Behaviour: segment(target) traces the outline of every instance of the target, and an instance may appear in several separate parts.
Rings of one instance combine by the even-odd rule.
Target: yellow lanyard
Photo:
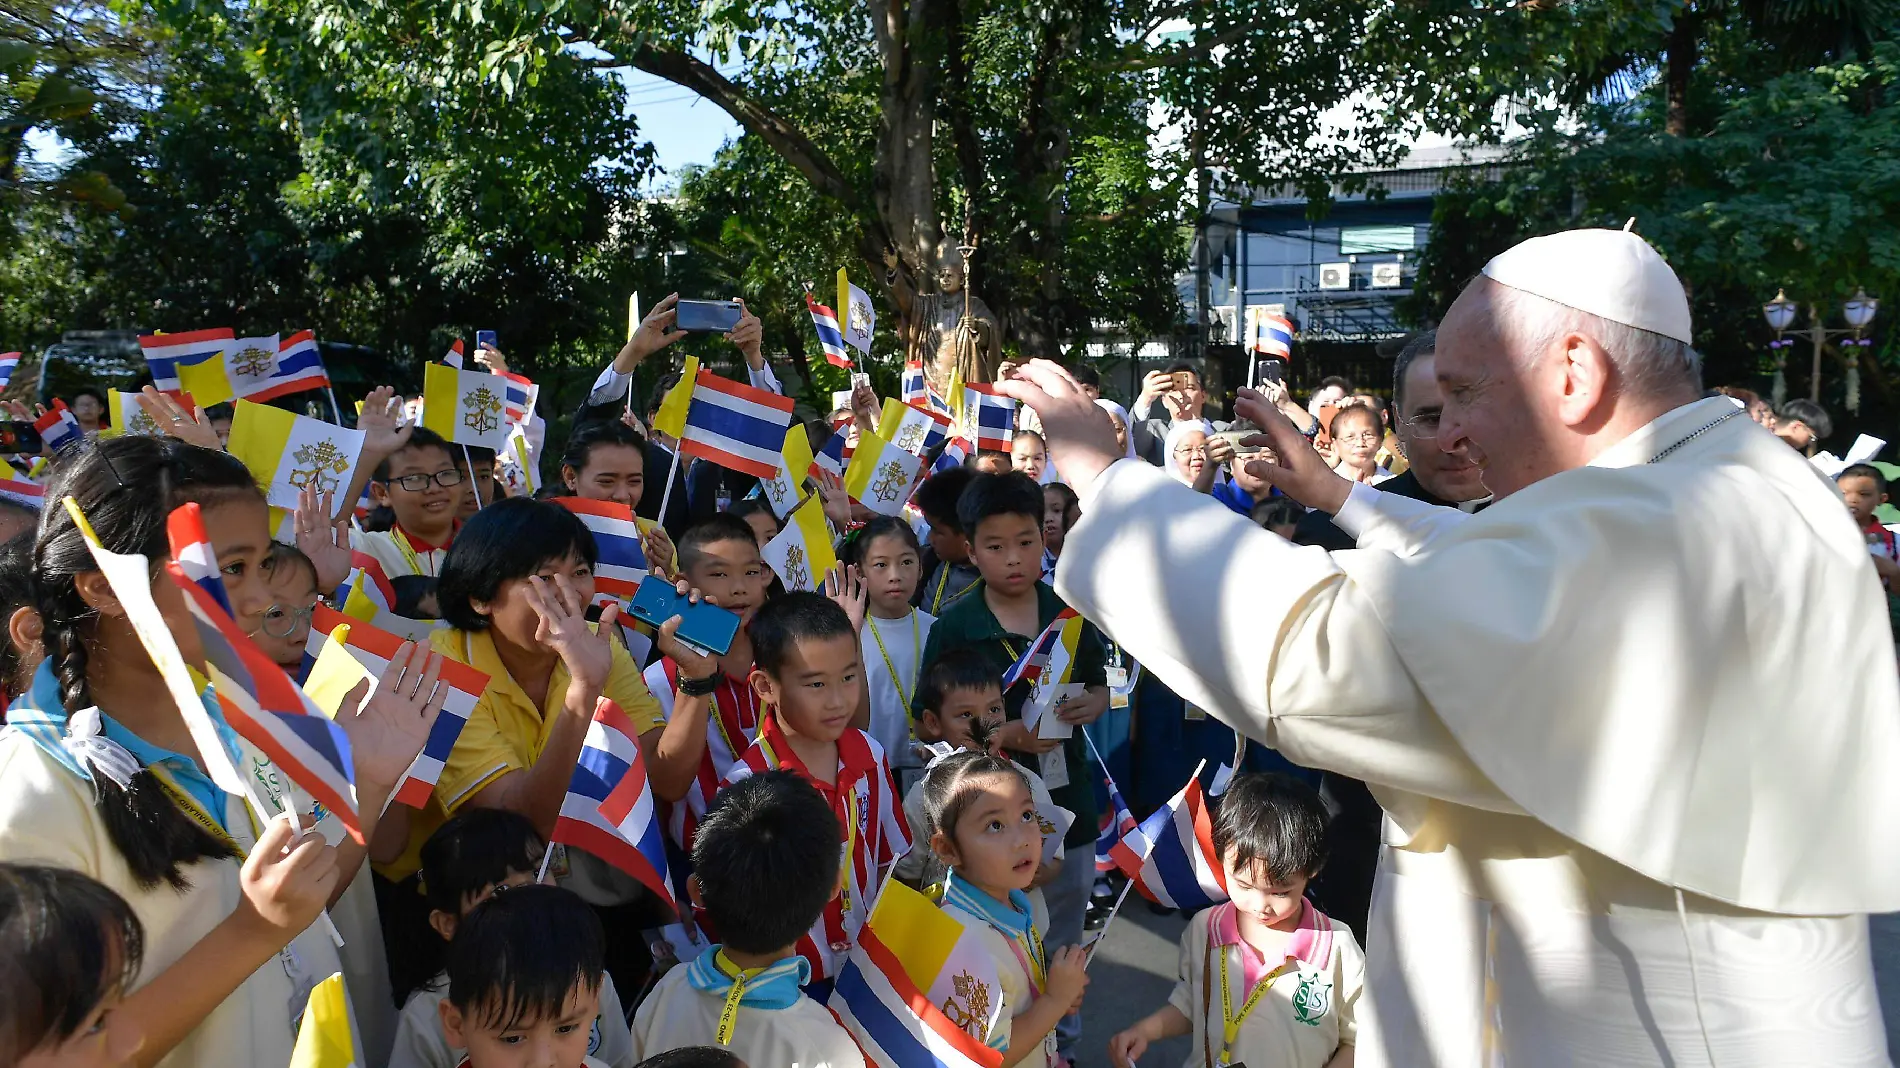
[[[1218,1065],[1230,1064],[1232,1046],[1237,1039],[1241,1026],[1277,978],[1298,968],[1298,959],[1289,955],[1283,963],[1260,980],[1243,1003],[1238,1015],[1233,1015],[1229,985],[1228,957],[1225,946],[1213,944],[1210,924],[1210,952],[1218,953],[1220,961],[1220,982],[1223,1022],[1223,1043]]]
[[[933,606],[932,615],[940,614],[951,568],[947,562],[940,562],[939,576],[932,602]]]
[[[751,969],[741,969],[728,958],[722,948],[716,955],[714,965],[720,972],[733,977],[733,984],[725,1000],[716,1028],[716,1041],[721,1047],[730,1045],[736,1023],[736,1015],[741,1003],[748,981],[767,970],[763,967]]]
[[[913,700],[911,695],[906,692],[897,669],[881,637],[881,633],[873,617],[867,616],[866,621],[871,627],[877,645],[900,697],[901,707],[907,717]],[[908,614],[913,630],[913,649],[917,655],[921,656],[921,632],[915,607]]]
[[[148,766],[148,770],[161,789],[181,812],[201,829],[232,852],[241,864],[248,853],[189,793],[172,781],[170,774],[155,766]]]
[[[417,554],[405,533],[398,527],[392,527],[393,541],[411,569],[411,574],[420,576],[425,574]],[[432,566],[427,575],[433,576]]]

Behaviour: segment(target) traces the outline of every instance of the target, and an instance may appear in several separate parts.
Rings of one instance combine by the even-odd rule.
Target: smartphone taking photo
[[[697,332],[726,333],[735,328],[743,314],[743,309],[738,301],[682,300],[675,305],[675,326],[678,330]]]

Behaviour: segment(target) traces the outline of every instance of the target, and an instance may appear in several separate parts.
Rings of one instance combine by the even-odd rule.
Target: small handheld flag
[[[146,436],[161,436],[162,432],[156,423],[138,402],[139,393],[128,393],[113,389],[107,389],[107,419],[115,434]],[[192,409],[191,403],[181,402],[187,412]]]
[[[43,486],[29,480],[0,477],[0,496],[36,510],[43,508],[45,490]]]
[[[809,438],[803,425],[795,422],[787,428],[779,469],[772,477],[761,482],[761,489],[777,517],[783,521],[804,497],[803,485],[813,461]]]
[[[4,389],[9,383],[11,378],[19,363],[22,356],[22,352],[14,352],[0,353],[0,389]]]
[[[667,391],[652,421],[652,427],[655,432],[677,439],[684,435],[686,422],[696,388],[699,370],[697,357],[686,356],[680,377],[673,387]]]
[[[249,395],[249,400],[264,401],[298,392],[330,387],[331,382],[321,358],[321,352],[312,331],[304,330],[280,341],[275,368],[270,379],[263,387]]]
[[[288,1068],[356,1068],[365,1063],[358,1055],[359,1044],[353,1026],[342,972],[336,972],[311,989]]]
[[[826,1004],[861,1046],[868,1062],[880,1068],[1000,1068],[1004,1054],[987,1043],[994,1032],[1006,1039],[1008,1020],[1001,1019],[1002,999],[990,996],[979,1005],[971,992],[1001,990],[996,963],[977,933],[906,885],[891,879],[885,883]],[[958,1020],[946,1015],[945,1008],[958,1011]]]
[[[274,507],[296,509],[302,488],[314,483],[319,491],[341,493],[352,481],[364,447],[364,432],[270,406],[239,399],[236,403],[227,449],[247,467],[267,492],[267,502]]]
[[[519,374],[505,372],[500,375],[507,382],[504,415],[510,423],[517,425],[529,422],[537,402],[539,387],[529,379]]]
[[[1271,355],[1290,360],[1290,351],[1293,338],[1292,324],[1285,317],[1273,314],[1263,306],[1249,306],[1246,310],[1248,345],[1249,351],[1258,354]]]
[[[698,373],[680,442],[680,451],[762,479],[772,477],[779,467],[786,429],[793,420],[794,399],[731,381],[703,370]]]
[[[1197,772],[1171,800],[1122,837],[1110,850],[1111,859],[1145,897],[1167,907],[1193,910],[1228,900],[1222,863],[1214,847],[1206,796],[1221,794],[1234,773],[1224,765],[1217,771],[1212,790],[1204,794]]]
[[[552,499],[582,521],[594,537],[598,558],[594,571],[595,589],[621,597],[632,597],[649,573],[642,534],[630,507],[615,502],[574,497],[560,497]]]
[[[876,319],[875,309],[868,294],[849,280],[846,269],[841,267],[837,273],[838,293],[836,307],[843,313],[842,328],[843,340],[866,357],[870,355]]]
[[[442,359],[442,363],[459,370],[464,368],[465,350],[464,344],[459,338],[452,342],[449,351],[445,353]]]
[[[846,463],[851,451],[847,447],[849,423],[835,430],[818,453],[813,456],[807,475],[815,481],[819,481],[822,473],[843,479]]]
[[[632,876],[676,909],[666,855],[664,830],[649,786],[638,737],[631,719],[616,703],[603,697],[598,700],[550,841],[579,846]]]
[[[781,531],[762,548],[761,556],[777,575],[787,590],[821,592],[825,577],[837,563],[830,530],[823,513],[822,500],[813,494],[789,514]]]
[[[143,336],[138,338],[142,353],[152,373],[155,387],[163,392],[176,393],[182,388],[178,374],[178,367],[218,357],[235,339],[234,333],[229,327],[203,330]]]
[[[343,614],[405,638],[426,642],[430,633],[437,625],[437,621],[412,619],[398,614],[393,610],[397,599],[393,585],[379,562],[372,556],[359,552],[352,552],[351,572],[338,592]]]
[[[908,404],[928,405],[929,399],[929,390],[921,361],[912,360],[905,363],[902,373],[900,385],[901,399]]]
[[[272,390],[273,376],[277,366],[280,343],[278,336],[274,335],[231,340],[218,356],[178,367],[178,379],[181,389],[192,394],[200,405],[213,405],[239,398],[253,398],[265,394],[276,396],[278,392]]]
[[[892,399],[885,402],[878,427],[878,435],[905,452],[921,456],[945,441],[948,435],[951,421],[949,417],[919,406]]]
[[[999,393],[993,386],[966,382],[962,387],[962,425],[964,433],[972,436],[978,450],[995,451],[1008,451],[1013,435],[1017,402]]]
[[[460,369],[442,364],[427,364],[424,368],[424,389],[421,425],[455,444],[483,447],[499,452],[506,446],[509,428],[505,415],[507,380],[499,375]]]
[[[861,435],[859,446],[849,463],[844,478],[844,485],[851,498],[873,512],[891,517],[901,514],[917,482],[922,464],[920,458],[879,437]]]
[[[958,437],[951,440],[933,463],[931,473],[936,474],[949,469],[963,466],[974,450],[969,441],[963,437]]]
[[[1034,683],[1041,679],[1051,662],[1053,651],[1064,637],[1063,632],[1069,621],[1081,619],[1080,615],[1073,608],[1064,608],[1022,654],[1004,673],[1001,680],[1002,690],[1006,692],[1017,683],[1024,680]]]
[[[63,401],[55,398],[50,408],[33,422],[47,451],[55,454],[62,448],[72,443],[83,439],[83,433],[76,419]]]
[[[832,309],[816,302],[808,292],[805,297],[826,361],[832,365],[848,369],[854,365],[845,350],[845,343],[835,314]]]

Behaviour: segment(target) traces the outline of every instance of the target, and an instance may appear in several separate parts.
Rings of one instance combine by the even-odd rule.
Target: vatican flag
[[[208,406],[254,396],[268,390],[278,365],[279,338],[276,334],[263,337],[239,339],[228,342],[220,354],[196,363],[181,365],[177,368],[180,389],[193,395],[199,405]]]
[[[356,1068],[365,1062],[358,1055],[358,1044],[341,973],[337,972],[316,985],[311,991],[298,1033],[289,1068]]]
[[[764,546],[760,555],[773,569],[787,590],[803,590],[823,593],[824,576],[837,564],[830,529],[823,513],[822,501],[817,495],[813,495],[791,513],[780,533]]]
[[[920,458],[879,437],[862,435],[844,475],[844,485],[851,498],[873,512],[883,515],[896,516],[901,514],[916,485],[922,462]]]
[[[511,426],[504,416],[508,381],[500,375],[460,369],[433,362],[425,365],[423,403],[421,425],[456,444],[489,448],[499,454],[506,449]]]
[[[846,269],[841,267],[837,275],[838,294],[835,308],[839,318],[839,325],[844,341],[866,355],[870,355],[876,318],[875,309],[868,294],[848,280]]]
[[[138,403],[139,393],[128,393],[109,389],[108,419],[112,435],[162,436],[162,432],[154,421]],[[191,411],[191,401],[182,402],[187,411]]]
[[[266,489],[268,505],[286,510],[295,509],[301,489],[314,481],[320,491],[343,493],[351,483],[364,446],[364,433],[262,404],[238,400],[227,450],[242,462]]]
[[[652,421],[653,430],[678,440],[685,432],[685,425],[696,385],[699,366],[697,357],[687,356],[677,384],[666,393]]]
[[[787,430],[781,454],[782,464],[772,479],[761,481],[761,491],[782,523],[804,497],[804,481],[813,461],[809,438],[802,423],[794,421]]]

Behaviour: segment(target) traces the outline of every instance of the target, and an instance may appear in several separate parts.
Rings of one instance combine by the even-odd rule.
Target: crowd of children
[[[990,1012],[962,1023],[1007,1064],[1071,1064],[1088,983],[1086,935],[1104,779],[1086,729],[1127,698],[1122,654],[1085,622],[1068,655],[1068,693],[1044,712],[1062,731],[1026,723],[1033,686],[1003,682],[1037,638],[1067,617],[1050,581],[1080,507],[1034,432],[923,479],[905,516],[870,516],[820,479],[841,565],[819,593],[787,588],[761,556],[783,521],[757,493],[668,529],[648,490],[666,487],[649,462],[677,447],[613,407],[582,410],[548,490],[520,497],[495,480],[495,460],[405,421],[400,397],[380,388],[364,400],[359,481],[336,495],[305,490],[290,544],[273,540],[263,481],[205,435],[91,439],[56,456],[45,500],[74,499],[90,530],[60,506],[13,518],[21,530],[0,548],[1,678],[11,699],[0,752],[0,1064],[266,1066],[290,1063],[313,988],[342,973],[361,1064],[406,1068],[866,1064],[862,1041],[828,1007],[888,878],[926,892],[993,959],[998,985]],[[361,843],[260,751],[228,728],[217,695],[202,700],[217,743],[253,789],[227,793],[147,652],[133,609],[102,573],[90,543],[163,561],[172,509],[198,505],[235,620],[275,665],[301,679],[314,615],[367,560],[389,581],[392,614],[417,628],[377,687],[345,701]],[[1353,939],[1299,896],[1324,859],[1323,812],[1304,785],[1241,774],[1217,802],[1216,837],[1234,900],[1195,919],[1183,943],[1181,982],[1168,1006],[1114,1039],[1118,1065],[1165,1036],[1189,1033],[1228,1064],[1349,1064],[1359,961]],[[665,834],[677,907],[622,867],[562,838],[574,768],[609,705],[630,724]],[[560,495],[634,509],[651,580],[739,617],[730,647],[716,653],[679,637],[680,618],[639,633],[620,626],[626,602],[596,595],[597,538]],[[436,674],[452,660],[488,677],[424,802],[392,800],[442,705]],[[162,580],[152,587],[158,610],[187,664],[206,662],[194,621]],[[669,302],[642,323],[628,367],[670,343]],[[375,511],[352,521],[349,507],[365,488]],[[1209,994],[1210,955],[1229,994]]]

